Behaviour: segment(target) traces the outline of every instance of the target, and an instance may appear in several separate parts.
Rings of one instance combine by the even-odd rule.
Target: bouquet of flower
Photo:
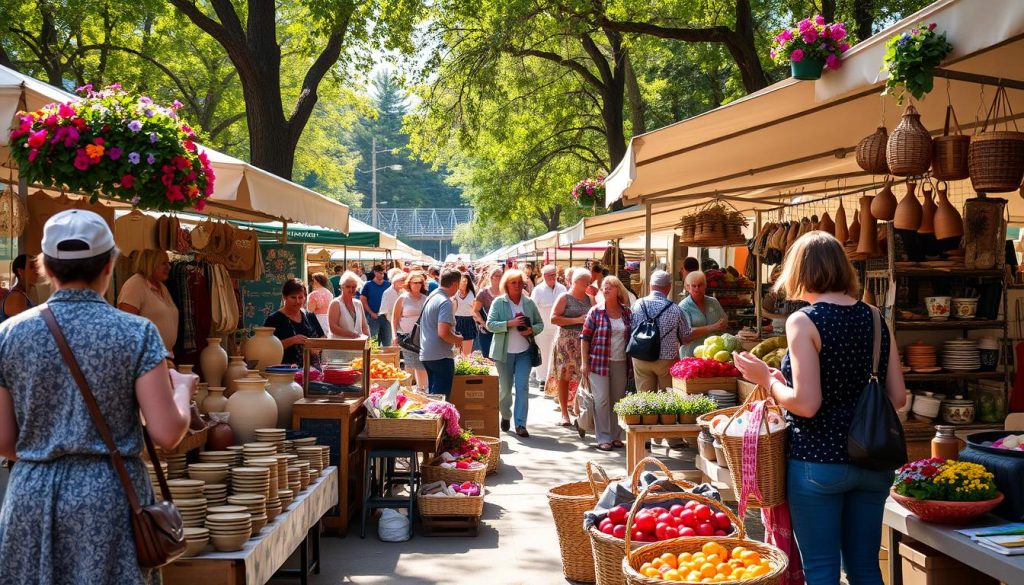
[[[457,437],[461,435],[462,430],[459,424],[460,418],[460,414],[453,404],[447,402],[438,401],[427,404],[425,408],[426,412],[437,414],[444,420],[444,434],[450,437]]]
[[[91,84],[78,89],[83,99],[66,103],[50,104],[34,112],[21,112],[10,134],[11,152],[22,174],[31,182],[91,194],[93,201],[102,193],[146,208],[160,210],[203,209],[214,188],[214,174],[207,155],[198,149],[195,132],[177,116],[178,102],[169,107],[155,105],[149,97],[134,97],[115,84],[101,91],[93,91]]]
[[[732,363],[718,361],[714,359],[698,358],[694,357],[681,359],[672,365],[670,372],[674,378],[685,380],[696,378],[739,377],[740,373]]]
[[[952,49],[952,45],[948,43],[945,33],[935,33],[936,23],[926,25],[922,24],[910,31],[891,37],[886,44],[886,53],[883,65],[883,71],[888,71],[885,94],[897,93],[897,99],[900,104],[908,91],[915,99],[921,99],[933,89],[934,70]]]
[[[812,18],[806,18],[800,21],[795,28],[784,29],[776,35],[770,53],[772,59],[780,64],[787,65],[792,62],[797,63],[807,59],[816,59],[824,62],[826,68],[836,70],[842,65],[841,55],[849,49],[849,44],[844,41],[847,35],[844,23],[827,23],[822,15],[816,15]]]
[[[604,184],[605,178],[602,174],[595,177],[589,177],[578,182],[574,187],[572,191],[572,197],[578,203],[590,205],[594,200],[603,205],[605,197],[605,188]]]
[[[955,501],[970,502],[990,500],[996,497],[997,489],[994,479],[994,475],[978,464],[940,458],[930,458],[907,463],[898,470],[893,489],[897,494],[921,500]]]
[[[481,352],[477,351],[467,356],[460,356],[456,358],[455,365],[455,375],[485,376],[490,374],[491,361],[483,356]]]
[[[442,458],[446,461],[456,462],[461,461],[486,461],[490,453],[490,447],[479,439],[470,431],[463,430],[457,436],[453,437],[446,441]]]

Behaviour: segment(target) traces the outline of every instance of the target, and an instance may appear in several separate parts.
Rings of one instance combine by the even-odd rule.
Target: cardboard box
[[[483,404],[497,408],[498,404],[498,376],[476,376],[458,375],[454,377],[451,394],[449,400],[458,408],[464,404]]]
[[[999,581],[987,576],[971,567],[960,562],[918,542],[899,542],[899,554],[901,554],[903,585],[999,585]]]
[[[493,406],[477,403],[468,403],[460,406],[456,406],[460,413],[460,425],[465,429],[471,430],[474,434],[488,436],[500,436],[499,423],[499,416],[497,405]]]

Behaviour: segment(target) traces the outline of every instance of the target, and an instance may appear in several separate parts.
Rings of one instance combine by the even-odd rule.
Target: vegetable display
[[[713,359],[720,362],[732,362],[732,352],[740,349],[740,341],[736,336],[729,334],[723,334],[721,335],[715,335],[705,338],[704,343],[693,350],[694,357],[699,358]]]
[[[483,376],[490,375],[491,361],[483,356],[481,352],[477,351],[467,356],[460,356],[455,359],[455,375],[460,375]]]
[[[727,515],[721,512],[715,512],[710,506],[690,500],[683,504],[676,504],[667,509],[663,507],[654,507],[641,509],[634,518],[632,539],[641,542],[653,542],[680,537],[711,536],[726,536],[735,529]],[[598,524],[598,530],[605,534],[618,538],[625,538],[629,508],[622,505],[609,509],[607,514]]]

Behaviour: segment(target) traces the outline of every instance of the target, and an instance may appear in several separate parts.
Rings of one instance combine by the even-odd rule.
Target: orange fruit
[[[715,566],[710,563],[704,563],[700,568],[700,572],[703,577],[713,577],[716,573]]]
[[[766,575],[770,573],[771,569],[766,565],[756,565],[749,569],[752,577],[758,577]]]
[[[671,567],[672,568],[678,568],[678,560],[675,554],[669,553],[665,553],[658,558],[662,563]]]
[[[710,555],[715,553],[720,546],[716,543],[712,541],[708,541],[702,545],[701,550],[705,555]]]
[[[718,563],[715,568],[717,573],[724,575],[728,575],[733,569],[731,566],[726,563]]]
[[[699,582],[702,577],[699,571],[693,570],[686,576],[686,581],[691,582]]]
[[[722,561],[721,557],[716,553],[712,553],[706,557],[706,562],[716,565]]]
[[[662,576],[663,579],[671,581],[681,581],[681,576],[677,570],[673,569],[668,569]]]
[[[663,560],[660,558],[654,558],[650,563],[651,566],[657,569],[659,569],[665,564]]]
[[[748,549],[742,546],[736,546],[731,552],[730,557],[734,559],[739,559],[742,553]]]
[[[658,570],[652,567],[648,566],[642,569],[640,573],[647,577],[652,578],[657,578],[660,574]]]
[[[692,554],[688,552],[683,552],[678,555],[678,563],[680,564],[684,562],[689,562],[692,558]]]

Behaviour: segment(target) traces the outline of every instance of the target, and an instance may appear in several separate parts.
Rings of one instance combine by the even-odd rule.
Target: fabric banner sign
[[[264,264],[264,271],[261,279],[256,281],[240,281],[243,310],[243,325],[250,334],[254,326],[263,326],[267,316],[280,308],[282,300],[281,293],[283,283],[292,278],[298,278],[306,282],[304,248],[303,244],[278,244],[262,241],[261,245]]]

